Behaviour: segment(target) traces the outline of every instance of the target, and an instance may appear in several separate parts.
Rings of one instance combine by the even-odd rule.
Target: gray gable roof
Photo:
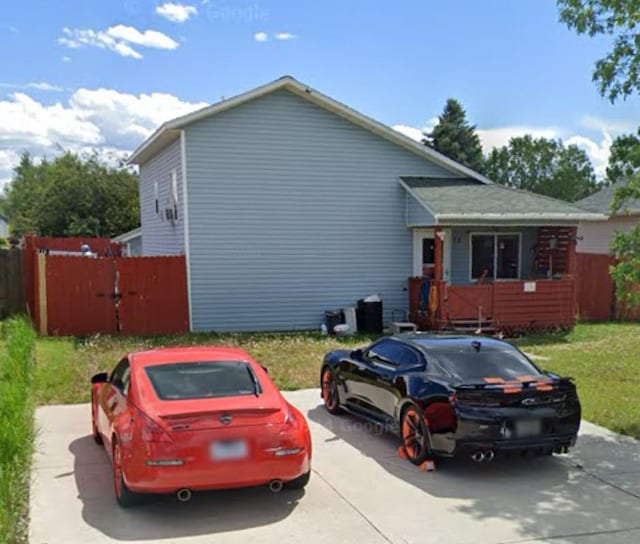
[[[611,215],[611,204],[615,195],[616,189],[627,184],[624,182],[619,182],[605,187],[599,191],[575,203],[583,208],[592,211]],[[618,215],[629,213],[633,214],[640,213],[640,198],[627,202],[623,208],[615,214]]]
[[[590,212],[573,204],[552,198],[495,184],[483,184],[469,178],[447,178],[401,177],[400,182],[410,194],[420,202],[436,219],[439,224],[457,224],[517,222],[523,223],[554,222],[565,224],[575,224],[582,220],[605,220],[605,216],[599,213]]]
[[[466,176],[484,183],[493,183],[488,179],[479,173],[412,139],[384,124],[363,114],[303,83],[290,76],[284,76],[278,79],[249,91],[211,105],[164,123],[146,140],[136,149],[128,160],[130,164],[142,165],[166,146],[180,137],[181,130],[191,124],[279,90],[287,90],[385,139],[437,164],[450,171],[455,175]]]

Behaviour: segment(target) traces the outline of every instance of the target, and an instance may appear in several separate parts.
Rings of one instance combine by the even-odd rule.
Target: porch
[[[486,332],[500,331],[510,333],[573,327],[576,321],[575,300],[575,254],[576,228],[571,226],[507,227],[437,227],[430,229],[414,229],[414,277],[409,279],[409,318],[421,329],[449,330],[472,333],[480,330]]]

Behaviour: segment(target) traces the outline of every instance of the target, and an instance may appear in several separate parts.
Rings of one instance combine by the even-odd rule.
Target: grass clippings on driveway
[[[89,401],[89,379],[95,372],[111,370],[120,357],[129,351],[174,345],[221,344],[238,346],[250,352],[258,361],[266,366],[279,387],[285,389],[317,387],[320,362],[327,351],[338,348],[351,348],[367,344],[372,339],[365,337],[339,339],[311,333],[270,333],[266,334],[201,334],[147,338],[93,337],[84,341],[65,338],[40,338],[37,345],[36,399],[39,404],[73,403]],[[519,347],[536,357],[538,365],[559,374],[572,376],[576,379],[585,419],[640,439],[640,324],[609,323],[605,324],[580,324],[570,334],[536,336],[515,340]]]

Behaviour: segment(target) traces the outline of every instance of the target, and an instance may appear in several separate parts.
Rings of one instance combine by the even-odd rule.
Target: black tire
[[[92,419],[91,424],[92,422],[92,435],[94,440],[98,445],[102,445],[103,441],[102,437],[98,431],[96,426],[95,419],[95,410],[94,395],[92,391],[91,397]]]
[[[141,495],[133,492],[128,488],[124,480],[119,446],[116,440],[114,440],[113,453],[113,464],[114,490],[117,502],[121,507],[126,508],[139,504],[141,499]]]
[[[322,369],[320,382],[323,401],[326,409],[331,415],[338,415],[343,413],[340,403],[335,376],[334,371],[328,366],[326,366]]]
[[[309,482],[311,474],[311,469],[309,471],[295,479],[286,483],[284,488],[291,489],[303,489]]]
[[[403,410],[400,423],[400,430],[404,448],[408,460],[415,465],[420,465],[428,459],[432,458],[432,454],[430,446],[429,433],[424,417],[419,408],[414,405],[409,405]]]

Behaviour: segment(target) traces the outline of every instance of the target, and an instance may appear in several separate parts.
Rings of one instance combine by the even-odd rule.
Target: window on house
[[[173,170],[171,174],[171,200],[172,216],[174,221],[177,221],[178,217],[178,194],[177,171]]]
[[[471,279],[475,280],[486,279],[519,279],[520,267],[520,234],[471,234]]]

